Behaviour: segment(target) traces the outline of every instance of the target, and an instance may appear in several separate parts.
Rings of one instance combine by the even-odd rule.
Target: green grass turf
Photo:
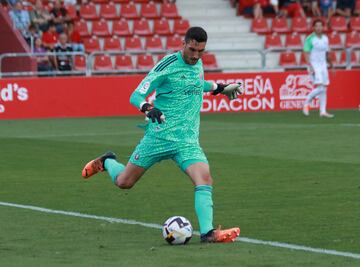
[[[302,245],[326,249],[360,253],[360,111],[336,111],[336,119],[321,119],[314,113],[307,119],[298,112],[216,114],[202,115],[201,142],[209,160],[214,181],[215,222],[227,227],[240,225],[243,237]],[[141,117],[73,119],[0,121],[0,201],[31,205],[55,209],[162,224],[170,216],[178,214],[189,218],[194,227],[198,228],[193,206],[193,188],[188,178],[169,160],[152,167],[132,190],[120,190],[113,186],[105,173],[86,181],[81,178],[81,169],[88,160],[109,149],[117,153],[121,161],[125,162],[144,132],[135,125],[143,123]],[[360,260],[245,243],[203,245],[199,243],[199,238],[195,236],[188,246],[168,246],[163,240],[159,230],[141,227],[38,212],[9,207],[0,206],[0,266],[208,266],[360,266]]]

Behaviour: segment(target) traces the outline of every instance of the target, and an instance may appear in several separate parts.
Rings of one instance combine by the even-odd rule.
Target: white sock
[[[309,93],[306,99],[304,104],[307,105],[309,105],[311,103],[312,99],[316,97],[317,96],[322,93],[323,89],[323,86],[321,85],[319,85],[315,88],[317,89],[312,90],[310,94]]]
[[[319,95],[320,107],[320,114],[322,114],[326,113],[327,96],[326,90],[327,91],[325,86],[323,86],[323,90],[322,91]]]

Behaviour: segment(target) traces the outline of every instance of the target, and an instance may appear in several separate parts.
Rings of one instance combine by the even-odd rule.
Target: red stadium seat
[[[285,47],[289,49],[298,50],[302,50],[303,48],[303,44],[300,35],[295,32],[295,33],[290,34],[286,35],[285,42]]]
[[[135,20],[134,23],[134,29],[133,31],[135,35],[144,36],[149,36],[153,35],[153,34],[150,28],[149,22],[145,19],[140,19],[142,20]]]
[[[129,4],[122,4],[120,10],[120,16],[127,19],[139,19],[139,14],[137,12],[136,5],[132,3],[127,3]]]
[[[150,70],[154,65],[155,64],[153,59],[152,55],[148,54],[143,54],[141,55],[137,55],[136,64],[136,68],[142,70]]]
[[[347,33],[346,36],[346,40],[345,44],[346,48],[353,47],[359,47],[360,45],[360,37],[358,32],[350,32],[352,33]]]
[[[98,15],[97,14],[95,5],[91,3],[90,3],[86,5],[81,5],[80,8],[80,17],[83,19],[90,20],[94,20],[99,19]]]
[[[75,55],[74,58],[74,70],[79,71],[85,71],[86,69],[86,60],[85,56],[77,55]]]
[[[271,32],[267,23],[267,20],[264,18],[260,18],[262,19],[253,19],[251,25],[251,31],[260,34],[266,34]]]
[[[100,47],[100,43],[98,38],[94,37],[90,38],[88,38],[84,39],[84,45],[86,54],[87,53],[91,53],[97,51],[101,51]]]
[[[292,32],[305,33],[309,32],[310,30],[307,21],[308,20],[304,17],[294,17],[292,20],[292,28],[291,26]]]
[[[87,22],[84,20],[78,20],[80,21],[76,21],[74,25],[74,29],[78,31],[81,37],[89,37],[91,35],[88,29]]]
[[[126,4],[130,2],[130,0],[129,0],[113,0],[111,1],[115,3]]]
[[[115,58],[115,69],[120,70],[130,70],[134,69],[133,62],[132,64],[132,59],[130,55],[117,55]]]
[[[171,32],[169,23],[167,19],[163,18],[159,20],[154,20],[154,34],[160,35],[161,36],[165,36],[172,35],[172,32]]]
[[[141,5],[140,14],[141,17],[149,19],[156,19],[160,18],[160,17],[157,10],[156,3],[155,5],[152,1],[151,3],[143,4]]]
[[[339,16],[334,16],[330,18],[330,23],[331,29],[332,31],[345,32],[348,30],[347,23],[345,17]]]
[[[126,51],[131,51],[138,52],[143,51],[143,50],[140,38],[138,37],[126,37],[125,42],[125,47],[124,47]]]
[[[117,13],[116,6],[112,3],[108,4],[102,5],[100,7],[100,16],[105,19],[112,20],[119,19],[120,17]]]
[[[329,45],[330,49],[342,49],[344,48],[344,44],[343,46],[340,35],[336,32],[335,31],[328,35],[329,43]]]
[[[69,17],[73,20],[77,20],[78,18],[76,7],[75,5],[66,5],[65,7],[67,11]]]
[[[331,51],[333,50],[329,51],[329,56],[331,61],[334,66],[339,64],[336,51]]]
[[[106,71],[113,70],[113,65],[111,59],[111,57],[107,55],[95,55],[94,59],[94,63],[93,66],[94,70],[102,71]]]
[[[265,40],[265,49],[277,50],[281,49],[285,48],[284,47],[281,40],[280,35],[279,35],[275,33],[274,34],[268,35],[266,35]]]
[[[110,37],[104,38],[104,51],[121,51],[122,49],[122,48],[121,44],[120,39],[115,36],[114,37]]]
[[[92,24],[92,31],[93,35],[99,36],[102,37],[110,36],[110,34],[107,21],[103,20],[95,21]]]
[[[183,39],[181,37],[174,35],[176,36],[167,37],[166,42],[166,50],[173,51],[178,51],[182,49],[183,47]]]
[[[147,3],[150,1],[148,0],[134,0],[135,3]]]
[[[272,25],[271,27],[273,32],[282,33],[289,33],[290,31],[287,21],[287,18],[283,17],[281,18],[273,18],[272,21]]]
[[[112,32],[115,36],[116,35],[123,37],[132,36],[132,32],[130,30],[128,22],[126,19],[121,19],[121,20],[113,22],[113,27]]]
[[[190,24],[188,20],[183,19],[179,19],[174,21],[174,31],[172,31],[176,34],[183,35],[185,35],[186,31],[190,28]]]
[[[93,3],[100,4],[106,4],[110,1],[108,0],[92,0]]]
[[[300,58],[300,66],[302,66],[307,67],[308,65],[307,61],[306,60],[305,54],[307,53],[303,52],[302,51]]]
[[[146,40],[145,44],[145,48],[147,51],[151,51],[156,52],[165,50],[163,48],[162,42],[160,37],[156,37],[152,36],[154,37],[147,37]]]
[[[341,53],[340,58],[340,60],[339,64],[342,65],[346,65],[347,61],[347,51],[345,50],[344,49]],[[355,51],[351,51],[350,65],[351,64],[357,64],[358,62],[357,56]]]
[[[350,20],[350,27],[351,31],[360,31],[360,17],[356,16],[358,17],[351,17]]]
[[[204,69],[209,70],[213,69],[217,69],[218,67],[217,61],[215,55],[210,53],[205,53],[202,57],[202,61]]]
[[[161,5],[160,14],[161,17],[169,18],[174,19],[178,19],[182,17],[180,15],[179,17],[178,11],[176,5],[177,4],[171,3],[165,3]]]
[[[296,56],[294,52],[286,51],[288,52],[281,52],[280,55],[279,65],[283,67],[295,67],[299,66],[297,64]]]

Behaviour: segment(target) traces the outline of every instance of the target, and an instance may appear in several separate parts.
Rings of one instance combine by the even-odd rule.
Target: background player
[[[195,209],[199,223],[202,242],[229,242],[234,241],[241,231],[238,227],[224,230],[213,228],[212,180],[207,159],[199,143],[199,132],[200,114],[203,98],[203,92],[210,92],[214,95],[221,93],[232,99],[236,99],[241,92],[240,85],[236,84],[229,85],[217,84],[205,81],[203,77],[203,67],[200,59],[204,52],[207,40],[207,33],[201,27],[192,27],[186,33],[182,51],[164,57],[148,74],[131,95],[130,101],[133,105],[146,114],[149,119],[144,136],[133,152],[126,167],[117,161],[114,153],[109,152],[87,163],[82,172],[83,177],[87,178],[100,171],[107,171],[115,185],[124,189],[130,189],[152,165],[166,159],[172,159],[191,179],[195,187]],[[146,98],[155,91],[156,95],[153,105],[146,102]]]
[[[315,89],[308,95],[303,108],[303,112],[305,116],[309,116],[310,104],[312,99],[318,96],[320,103],[320,116],[330,118],[334,117],[334,115],[327,113],[326,109],[327,95],[326,91],[329,84],[329,77],[327,67],[327,62],[332,69],[332,63],[329,54],[329,43],[328,38],[323,32],[324,21],[320,20],[314,20],[313,27],[314,31],[306,38],[304,46],[305,57],[307,62],[309,65],[309,72],[312,77]]]

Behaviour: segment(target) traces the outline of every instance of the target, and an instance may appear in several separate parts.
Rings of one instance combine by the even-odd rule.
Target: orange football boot
[[[108,152],[103,155],[93,160],[92,160],[86,164],[82,171],[82,177],[86,179],[99,172],[101,172],[105,170],[104,163],[107,158],[116,159],[116,157],[115,153],[111,152]]]
[[[228,229],[221,230],[221,226],[217,226],[219,227],[210,231],[206,234],[201,236],[201,242],[216,243],[225,243],[234,242],[236,239],[240,234],[240,228],[237,227]]]

